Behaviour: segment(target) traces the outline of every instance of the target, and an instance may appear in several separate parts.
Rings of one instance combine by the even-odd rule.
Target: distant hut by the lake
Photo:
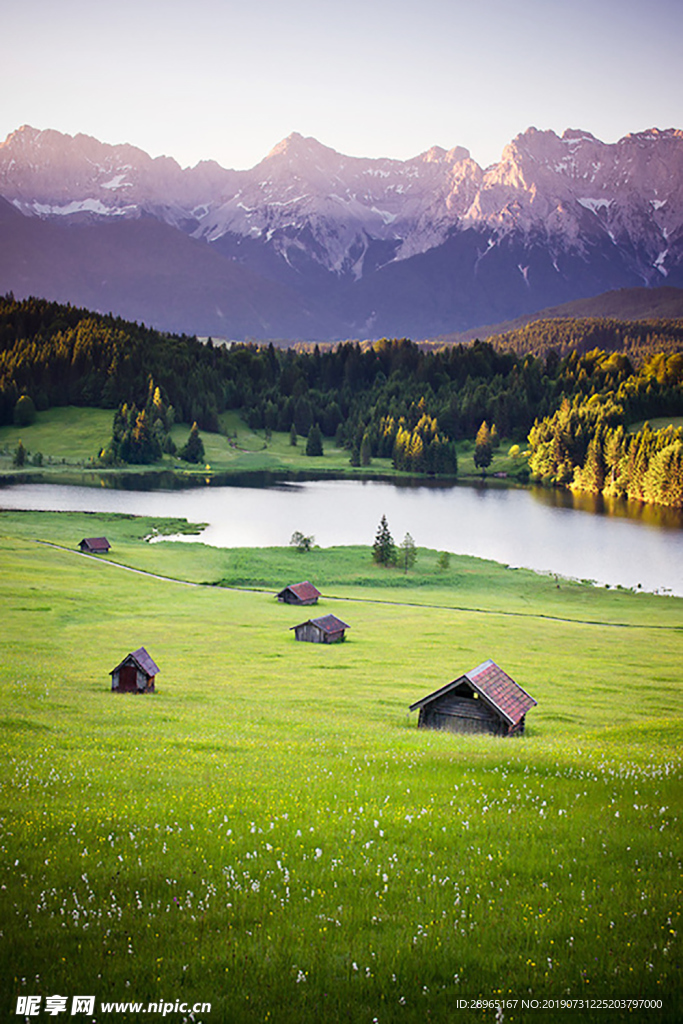
[[[82,553],[97,554],[105,554],[110,550],[111,546],[106,537],[99,537],[95,538],[84,538],[79,543],[79,548]]]
[[[310,620],[290,628],[295,630],[295,640],[329,644],[345,641],[345,631],[351,627],[335,616],[330,614],[325,616]]]
[[[308,581],[304,581],[296,584],[291,584],[287,586],[277,594],[277,600],[288,604],[301,605],[311,605],[316,603],[321,595],[319,591],[313,584]]]
[[[110,672],[112,679],[111,687],[112,692],[123,693],[155,693],[155,676],[161,671],[143,646],[128,655]]]
[[[525,732],[525,714],[538,703],[493,661],[489,659],[476,667],[411,705],[410,711],[419,709],[418,727],[466,733],[487,733],[500,736],[520,735]]]

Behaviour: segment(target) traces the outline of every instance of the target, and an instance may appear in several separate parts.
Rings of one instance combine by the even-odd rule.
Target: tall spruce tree
[[[399,562],[401,568],[406,572],[414,566],[417,556],[417,550],[413,539],[410,533],[406,533],[404,538],[400,545]]]
[[[20,438],[13,459],[13,466],[20,468],[25,466],[27,458],[27,452]]]
[[[371,463],[372,455],[372,450],[370,438],[367,430],[363,435],[359,453],[360,466],[367,466]]]
[[[395,565],[397,560],[396,547],[387,522],[386,516],[382,515],[373,546],[373,558],[375,562],[381,565],[390,566]]]
[[[306,456],[322,456],[323,452],[322,435],[318,423],[314,423],[311,427],[308,434],[306,448]]]
[[[483,421],[476,435],[474,457],[474,463],[476,467],[482,469],[482,473],[490,464],[493,457],[490,431],[487,422]]]
[[[198,428],[196,420],[192,426],[188,440],[185,445],[179,452],[179,457],[185,461],[196,464],[204,461],[205,455],[204,446]]]

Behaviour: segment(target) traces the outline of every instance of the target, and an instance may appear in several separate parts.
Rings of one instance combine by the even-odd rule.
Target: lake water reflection
[[[286,545],[295,530],[314,535],[319,545],[372,544],[381,515],[385,514],[397,543],[409,531],[417,544],[596,582],[670,592],[683,597],[683,517],[677,512],[581,497],[558,491],[485,487],[408,486],[385,482],[329,480],[282,484],[267,488],[245,487],[211,487],[172,491],[133,491],[52,485],[21,485],[0,489],[0,507],[122,512],[145,515],[176,516],[208,524],[199,539],[208,544],[224,547]]]

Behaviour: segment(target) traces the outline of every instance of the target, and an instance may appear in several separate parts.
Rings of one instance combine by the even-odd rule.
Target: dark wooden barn
[[[418,727],[432,728],[467,733],[488,733],[501,736],[520,735],[524,733],[526,712],[538,703],[490,659],[410,706],[410,711],[419,709]]]
[[[84,538],[79,543],[79,547],[82,553],[107,553],[110,549],[111,546],[105,537],[100,537],[98,538]]]
[[[295,637],[297,641],[304,641],[329,644],[344,641],[346,629],[350,628],[347,624],[333,615],[328,615],[307,621],[291,628],[295,630]]]
[[[155,693],[155,678],[160,670],[143,646],[137,650],[127,655],[110,673],[112,677],[112,691],[119,693]]]
[[[320,593],[315,586],[308,581],[287,586],[277,594],[278,601],[290,604],[303,605],[311,605],[317,603]]]

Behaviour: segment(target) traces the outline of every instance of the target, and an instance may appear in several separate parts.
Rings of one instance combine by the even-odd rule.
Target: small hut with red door
[[[155,678],[160,670],[143,646],[137,650],[127,655],[110,673],[112,677],[111,692],[122,693],[155,693]]]

